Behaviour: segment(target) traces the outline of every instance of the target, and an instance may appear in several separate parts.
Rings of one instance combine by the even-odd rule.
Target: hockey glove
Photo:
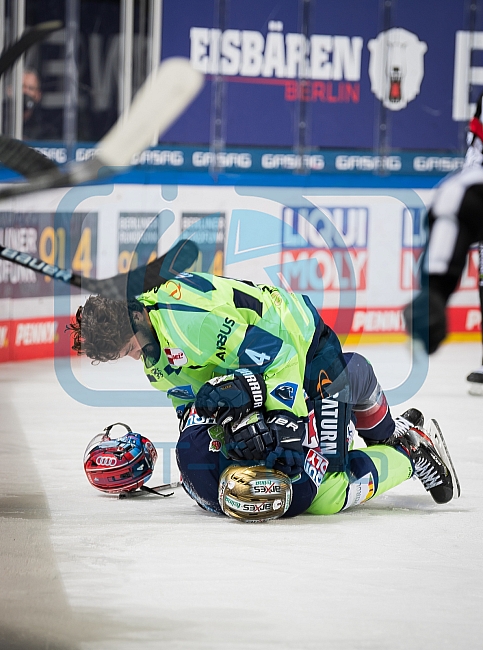
[[[224,428],[225,432],[225,445],[226,451],[229,457],[237,461],[252,460],[261,461],[265,459],[269,450],[274,448],[274,438],[260,411],[255,411],[235,422],[227,423]]]
[[[274,440],[273,445],[273,449],[266,458],[265,463],[266,467],[276,469],[291,477],[295,476],[303,471],[305,454],[302,445],[305,436],[306,428],[305,422],[294,414],[287,411],[276,411],[267,413],[266,419]]]
[[[266,398],[266,387],[263,377],[245,368],[240,368],[232,374],[213,378],[204,384],[198,392],[196,397],[195,406],[198,414],[204,417],[214,417],[217,423],[222,426],[231,421],[235,421],[263,406]]]

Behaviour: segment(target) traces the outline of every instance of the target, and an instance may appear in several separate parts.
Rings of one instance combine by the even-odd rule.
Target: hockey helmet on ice
[[[223,512],[227,515],[236,519],[251,522],[263,522],[279,518],[287,511],[290,506],[292,498],[292,484],[290,478],[282,472],[259,465],[246,467],[231,465],[222,472],[219,483],[218,499]]]
[[[84,468],[89,482],[96,488],[104,492],[116,494],[122,492],[129,492],[141,487],[151,478],[157,458],[157,452],[150,440],[132,431],[128,425],[119,422],[106,427],[103,433],[99,434],[93,438],[87,447],[84,456]],[[119,438],[111,438],[110,433],[112,428],[117,425],[126,427],[127,433]]]

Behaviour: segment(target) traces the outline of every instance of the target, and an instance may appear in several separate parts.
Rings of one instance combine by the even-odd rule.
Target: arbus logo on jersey
[[[182,366],[186,364],[188,360],[184,351],[178,348],[164,348],[164,352],[167,358],[170,365],[178,366]]]
[[[98,456],[96,459],[96,464],[100,466],[112,467],[116,465],[117,461],[115,457],[109,456]]]
[[[377,37],[369,41],[368,46],[370,53],[369,74],[371,81],[371,90],[386,108],[396,111],[406,108],[407,104],[419,94],[421,84],[424,74],[424,55],[427,50],[427,44],[419,40],[416,35],[402,28],[392,28],[387,31],[379,33]]]
[[[217,336],[216,345],[217,350],[216,356],[223,361],[225,361],[226,351],[226,343],[229,336],[230,335],[235,324],[235,320],[226,317],[222,325],[221,326]]]

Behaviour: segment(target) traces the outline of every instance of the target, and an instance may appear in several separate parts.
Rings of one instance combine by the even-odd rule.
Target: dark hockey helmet
[[[133,491],[143,486],[151,477],[157,458],[157,452],[151,441],[145,437],[133,432],[129,426],[120,422],[108,426],[104,431],[93,438],[87,447],[84,456],[84,468],[89,482],[96,488],[104,492],[116,494],[122,492]],[[116,425],[120,425],[126,428],[128,433],[118,438],[110,438],[111,429]]]
[[[282,472],[259,465],[245,467],[235,465],[231,465],[224,470],[220,476],[218,498],[220,506],[225,514],[236,519],[248,522],[264,522],[281,517],[289,509],[292,498],[292,484],[290,478]]]

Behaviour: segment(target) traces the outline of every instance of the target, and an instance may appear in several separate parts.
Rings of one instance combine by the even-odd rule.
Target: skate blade
[[[470,395],[477,396],[483,396],[483,383],[471,382],[467,382],[468,386],[468,391]]]
[[[461,493],[460,484],[446,444],[443,434],[439,425],[435,419],[431,419],[431,423],[429,429],[428,434],[441,458],[450,472],[453,484],[453,499],[459,498]]]

